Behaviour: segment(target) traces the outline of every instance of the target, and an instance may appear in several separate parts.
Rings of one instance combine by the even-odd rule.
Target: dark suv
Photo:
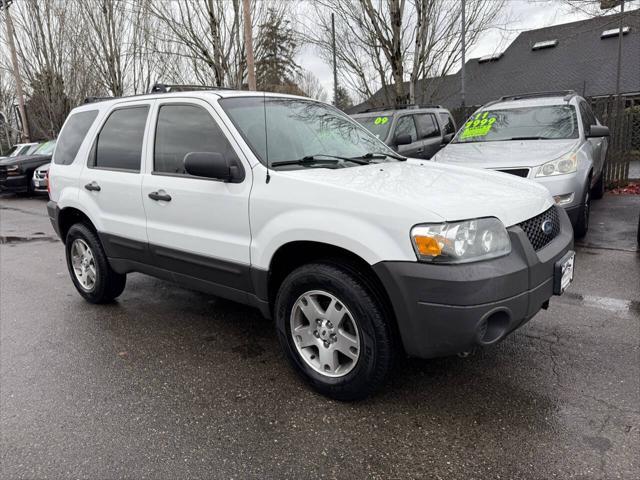
[[[57,142],[53,140],[41,144],[32,154],[6,158],[0,160],[0,192],[9,192],[33,194],[34,185],[32,179],[35,170],[39,167],[50,162]]]
[[[449,111],[439,106],[406,106],[408,107],[385,110],[378,110],[352,115],[354,119],[376,135],[376,137],[403,155],[414,158],[429,159],[446,144],[451,141],[456,131],[455,121]]]

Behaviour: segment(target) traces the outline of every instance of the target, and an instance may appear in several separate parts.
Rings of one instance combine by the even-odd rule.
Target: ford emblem
[[[542,232],[546,235],[550,235],[552,233],[553,229],[553,224],[551,220],[546,220],[541,224],[541,228]]]

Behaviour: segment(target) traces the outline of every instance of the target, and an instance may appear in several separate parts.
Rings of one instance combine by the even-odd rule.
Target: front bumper
[[[580,213],[580,209],[584,199],[585,189],[590,187],[587,176],[581,171],[566,175],[562,175],[547,177],[539,177],[531,179],[545,186],[553,196],[569,194],[573,192],[574,196],[572,202],[566,204],[560,205],[567,213],[572,224],[576,226]]]
[[[0,191],[14,192],[17,193],[27,192],[29,184],[31,180],[31,176],[26,174],[22,175],[0,177]]]
[[[448,355],[469,350],[474,347],[496,343],[525,323],[547,304],[554,291],[554,266],[573,246],[573,231],[568,217],[563,209],[559,209],[560,234],[536,253],[522,228],[515,226],[508,229],[513,249],[509,255],[491,260],[459,265],[438,265],[415,262],[380,262],[373,267],[390,297],[406,353],[411,356],[426,358]]]

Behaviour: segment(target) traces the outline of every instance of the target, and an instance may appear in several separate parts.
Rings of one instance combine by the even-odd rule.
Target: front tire
[[[574,228],[574,235],[576,239],[581,239],[587,234],[589,226],[590,211],[591,205],[591,200],[590,191],[588,184],[584,194],[582,203],[579,209],[578,219]]]
[[[591,191],[592,198],[597,200],[602,198],[604,196],[605,190],[604,171],[602,171],[598,179],[598,180],[594,186]]]
[[[392,367],[394,356],[393,332],[383,306],[373,291],[351,270],[329,263],[316,263],[301,266],[286,277],[281,286],[275,302],[275,322],[280,343],[291,365],[315,390],[336,400],[349,401],[361,399],[370,395],[384,383]]]
[[[72,280],[80,295],[90,303],[99,304],[111,302],[123,292],[126,284],[126,275],[115,272],[109,264],[101,244],[96,234],[84,224],[74,224],[69,230],[66,237],[65,246],[67,265]]]

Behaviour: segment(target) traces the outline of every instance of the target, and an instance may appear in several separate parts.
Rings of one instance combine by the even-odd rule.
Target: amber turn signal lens
[[[442,249],[439,243],[434,237],[418,236],[414,237],[415,244],[420,254],[426,256],[438,256],[442,253]]]

